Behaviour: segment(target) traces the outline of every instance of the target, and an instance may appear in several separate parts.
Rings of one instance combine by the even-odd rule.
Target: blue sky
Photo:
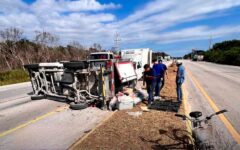
[[[30,39],[34,39],[35,31],[48,31],[60,38],[57,44],[65,45],[74,41],[88,47],[95,43],[100,43],[106,49],[111,49],[114,45],[113,39],[116,32],[120,34],[121,41],[120,45],[120,49],[131,48],[149,47],[156,51],[158,50],[166,52],[173,56],[181,56],[191,51],[192,48],[206,50],[209,46],[209,40],[212,36],[212,43],[220,42],[224,40],[240,39],[240,0],[210,0],[208,1],[196,0],[108,0],[18,0],[0,0],[0,30],[10,27],[18,27],[24,31],[24,37]]]

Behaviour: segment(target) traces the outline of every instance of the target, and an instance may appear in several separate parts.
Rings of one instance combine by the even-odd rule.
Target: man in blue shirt
[[[185,77],[185,69],[183,65],[182,66],[182,62],[177,62],[177,66],[178,68],[176,78],[176,83],[177,89],[176,87],[177,93],[177,100],[180,102],[182,102],[183,97],[182,92],[182,85],[184,81]]]
[[[153,91],[155,87],[156,82],[155,81],[155,75],[156,77],[155,71],[151,68],[149,64],[145,64],[144,67],[143,84],[144,86],[146,81],[146,86],[148,94],[148,105],[152,105],[151,104],[154,100],[153,95]]]
[[[159,65],[161,65],[164,71],[161,84],[160,91],[161,91],[165,83],[165,78],[167,75],[167,66],[161,62],[163,61],[161,60],[158,61]]]
[[[153,70],[155,71],[156,75],[156,81],[155,92],[155,96],[158,98],[160,95],[160,90],[162,82],[162,79],[164,75],[164,70],[163,65],[158,63],[156,59],[155,59],[151,62],[153,62]]]

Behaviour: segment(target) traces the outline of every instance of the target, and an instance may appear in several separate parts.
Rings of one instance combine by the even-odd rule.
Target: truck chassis
[[[107,102],[120,90],[123,85],[128,85],[131,83],[135,83],[137,78],[137,74],[127,76],[123,79],[118,75],[119,71],[116,66],[118,66],[120,62],[115,62],[112,60],[88,60],[84,61],[62,62],[51,63],[47,63],[31,64],[23,66],[28,70],[33,90],[32,100],[37,99],[41,99],[46,98],[56,100],[61,100],[71,102],[69,106],[73,109],[82,109],[92,105],[100,107],[106,106]]]

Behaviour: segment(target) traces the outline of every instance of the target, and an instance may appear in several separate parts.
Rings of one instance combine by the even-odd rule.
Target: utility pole
[[[117,51],[119,50],[120,40],[121,42],[120,35],[120,34],[116,32],[114,36],[114,50]]]
[[[193,59],[196,49],[193,48],[192,51],[191,55],[191,59]]]
[[[209,43],[209,51],[212,47],[212,36],[210,36]]]

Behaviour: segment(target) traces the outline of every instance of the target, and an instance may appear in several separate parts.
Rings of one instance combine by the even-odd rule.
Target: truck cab
[[[97,52],[95,53],[91,53],[89,59],[92,60],[107,60],[114,59],[114,57],[113,53],[109,52]]]
[[[139,49],[129,49],[121,50],[121,58],[123,59],[127,59],[131,60],[134,64],[134,67],[136,71],[137,76],[137,80],[138,79],[142,78],[142,74],[144,70],[144,68],[143,68],[145,64],[151,64],[152,60],[152,50],[149,48],[141,48]]]

